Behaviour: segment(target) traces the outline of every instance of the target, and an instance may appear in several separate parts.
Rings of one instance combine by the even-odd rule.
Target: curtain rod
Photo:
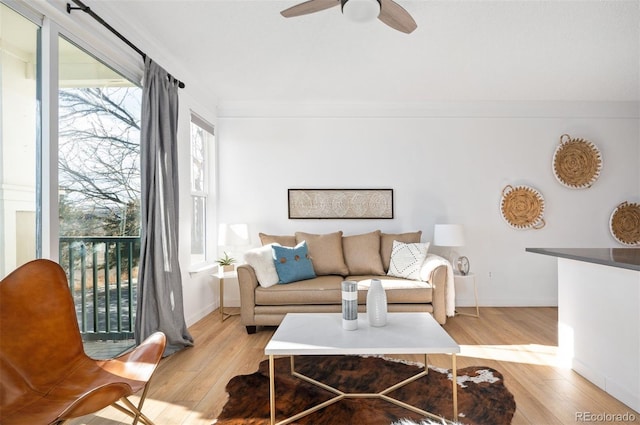
[[[79,7],[75,7],[68,3],[66,8],[69,15],[74,10],[81,10],[88,14],[106,28],[120,39],[135,51],[142,56],[144,62],[147,55],[135,45],[121,34],[94,12],[80,0],[70,0],[74,3]],[[185,84],[181,81],[176,78],[171,76],[171,74],[168,74],[169,79],[175,79],[178,83],[179,88],[185,88]]]

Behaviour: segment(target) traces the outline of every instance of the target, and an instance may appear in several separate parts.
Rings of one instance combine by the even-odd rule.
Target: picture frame
[[[296,189],[288,189],[288,219],[394,219],[393,189]]]

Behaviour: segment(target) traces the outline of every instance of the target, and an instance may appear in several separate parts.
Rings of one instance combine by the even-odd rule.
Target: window
[[[215,140],[213,126],[198,116],[192,113],[191,118],[191,185],[192,207],[191,234],[191,264],[197,264],[204,263],[207,258],[206,236],[207,232],[206,221],[207,223],[207,209],[209,190],[208,180],[209,164],[208,156],[209,150],[213,148]]]
[[[37,238],[37,155],[40,121],[38,102],[38,49],[39,27],[21,15],[0,3],[0,259],[0,278],[4,276],[19,266],[38,256],[39,242]]]
[[[140,198],[141,194],[140,149],[141,88],[137,86],[64,38],[59,38],[59,157],[58,161],[59,183],[60,236],[99,236],[120,237],[140,235]]]

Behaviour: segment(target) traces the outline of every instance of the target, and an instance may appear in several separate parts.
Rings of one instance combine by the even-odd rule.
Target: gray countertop
[[[529,252],[575,260],[634,270],[640,271],[640,248],[525,248]]]

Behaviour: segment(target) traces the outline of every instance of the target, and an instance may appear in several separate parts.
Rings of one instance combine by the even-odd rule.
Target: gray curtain
[[[184,315],[181,273],[178,261],[178,214],[179,210],[177,152],[178,92],[177,80],[169,78],[167,72],[147,57],[145,61],[145,71],[143,83],[141,141],[142,198],[141,241],[141,252],[139,269],[137,310],[135,331],[136,343],[140,342],[157,330],[164,332],[167,338],[166,356],[193,344],[193,339],[187,330]]]

